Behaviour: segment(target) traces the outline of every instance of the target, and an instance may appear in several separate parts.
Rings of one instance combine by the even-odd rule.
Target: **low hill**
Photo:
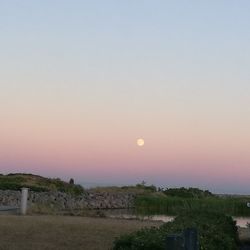
[[[43,192],[53,191],[57,191],[75,194],[77,195],[83,193],[84,191],[83,187],[79,185],[75,185],[73,180],[71,179],[70,183],[63,181],[58,178],[54,179],[50,178],[46,178],[41,176],[31,174],[15,173],[14,174],[2,175],[0,173],[0,190],[19,190],[23,187],[27,187],[28,188],[32,191]]]

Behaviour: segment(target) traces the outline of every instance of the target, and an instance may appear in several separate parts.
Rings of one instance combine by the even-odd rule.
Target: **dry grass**
[[[0,215],[0,249],[3,250],[53,250],[64,250],[68,249],[79,250],[107,250],[112,248],[113,241],[117,236],[134,231],[146,226],[159,226],[161,222],[149,222],[133,220],[124,220],[101,218],[75,217],[65,216],[22,216]]]

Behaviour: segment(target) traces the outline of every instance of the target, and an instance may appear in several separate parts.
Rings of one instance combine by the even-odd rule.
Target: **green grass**
[[[176,215],[184,211],[198,210],[211,211],[215,211],[227,214],[233,216],[250,216],[250,208],[247,207],[246,204],[249,199],[245,198],[232,198],[208,197],[200,199],[196,198],[185,198],[157,195],[152,194],[150,195],[144,195],[138,196],[135,202],[136,212],[140,214],[157,214]]]
[[[16,173],[18,174],[0,175],[0,190],[19,190],[23,187],[27,187],[28,188],[32,191],[42,192],[51,191],[59,191],[73,194],[77,195],[83,193],[84,189],[79,185],[71,184],[63,181],[58,178],[54,179],[50,178],[46,178],[41,176],[29,174],[24,174]]]

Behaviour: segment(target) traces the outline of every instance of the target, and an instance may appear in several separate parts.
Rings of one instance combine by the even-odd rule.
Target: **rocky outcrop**
[[[60,210],[85,209],[118,209],[129,208],[133,207],[134,200],[137,194],[131,193],[127,193],[123,192],[119,193],[97,192],[88,191],[81,195],[77,196],[66,193],[60,192],[34,192],[30,191],[28,201],[30,205],[34,204],[43,205],[47,205],[55,207]],[[20,206],[21,198],[21,191],[0,190],[0,206]]]
[[[2,190],[0,190],[0,206],[11,206],[16,207],[20,205],[21,197],[21,191]]]

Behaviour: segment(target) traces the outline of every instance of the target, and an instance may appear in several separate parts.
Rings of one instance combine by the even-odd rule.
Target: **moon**
[[[140,138],[138,139],[137,140],[137,145],[141,147],[142,146],[145,144],[144,139]]]

